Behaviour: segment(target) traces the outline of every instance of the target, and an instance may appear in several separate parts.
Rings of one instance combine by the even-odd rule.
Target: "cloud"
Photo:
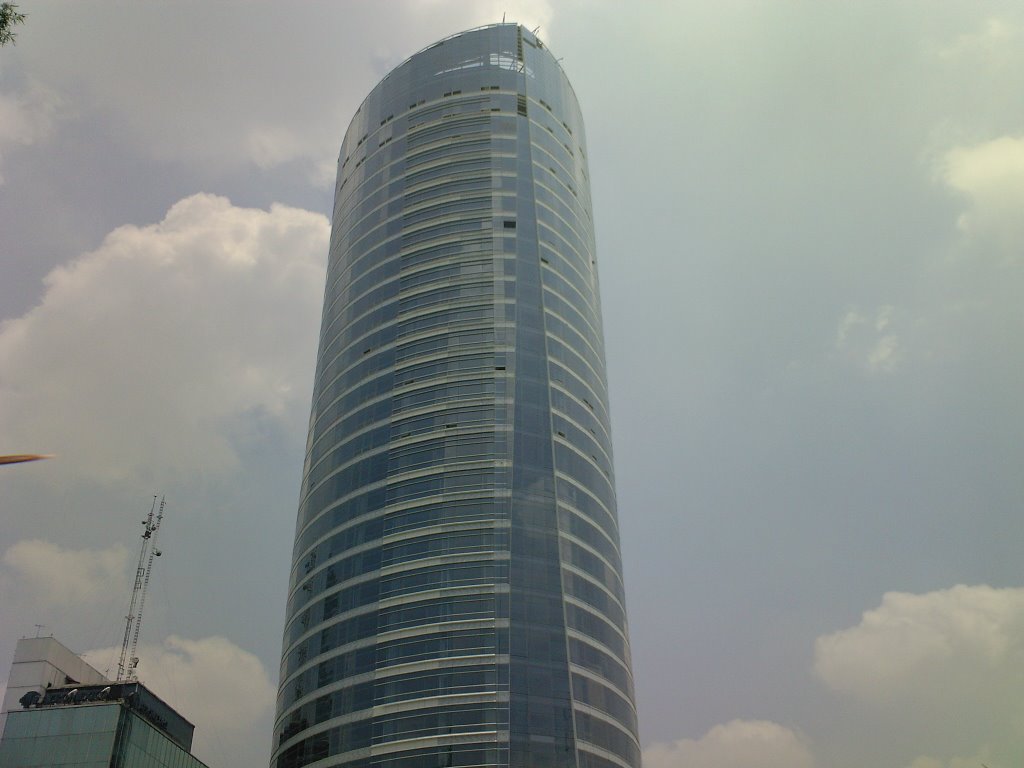
[[[856,309],[849,310],[840,321],[836,336],[835,347],[840,354],[871,374],[885,374],[894,372],[903,360],[903,352],[900,345],[900,339],[892,330],[894,309],[890,306],[883,306],[868,314]]]
[[[725,724],[717,725],[699,739],[680,739],[670,743],[656,743],[644,750],[643,761],[645,768],[812,768],[814,760],[805,739],[792,730],[774,722],[734,720]]]
[[[856,626],[816,638],[813,670],[824,683],[837,692],[851,696],[894,721],[902,734],[948,761],[955,755],[992,754],[985,762],[995,768],[1019,740],[1019,724],[1024,721],[1024,707],[1018,694],[1024,682],[1024,589],[958,585],[950,589],[920,594],[893,592],[885,594],[879,607],[865,612]],[[923,756],[917,768],[932,767]]]
[[[0,93],[0,171],[4,157],[17,148],[33,145],[47,139],[53,132],[61,107],[61,100],[55,92],[37,83],[31,83],[25,91],[18,93],[12,92]],[[0,185],[4,178],[0,173]]]
[[[101,481],[158,475],[162,479],[223,473],[237,467],[239,445],[253,439],[251,423],[278,429],[300,441],[309,397],[307,381],[313,365],[329,227],[322,215],[278,205],[266,211],[235,207],[225,198],[200,193],[177,202],[158,225],[120,227],[108,235],[99,248],[48,274],[41,302],[23,316],[0,324],[0,432],[11,451],[44,448],[59,455],[62,471]]]
[[[31,539],[18,542],[6,550],[3,556],[3,562],[22,590],[27,590],[33,601],[56,606],[68,606],[95,602],[108,596],[112,586],[126,583],[125,574],[129,556],[128,550],[120,544],[106,549],[69,549],[41,539]]]
[[[349,5],[295,6],[282,13],[280,6],[236,1],[224,3],[204,14],[202,24],[177,8],[138,8],[104,4],[78,8],[75,4],[33,12],[33,43],[18,46],[25,65],[111,128],[117,142],[160,161],[215,171],[233,170],[250,163],[265,170],[292,162],[318,180],[323,162],[335,159],[346,124],[368,91],[393,66],[436,39],[472,27],[499,21],[505,11],[510,21],[546,28],[553,14],[549,0],[473,3],[457,0],[395,1],[384,14],[369,6]],[[375,55],[368,55],[366,40],[374,40]]]
[[[1024,207],[1024,137],[1003,136],[993,140],[971,145],[954,147],[945,154],[940,165],[940,177],[949,188],[959,193],[966,199],[968,206],[958,219],[957,226],[969,241],[1007,260],[1017,261],[1024,250],[1024,216],[1020,215]]]
[[[891,592],[884,595],[881,606],[866,612],[857,626],[817,638],[815,645],[815,671],[821,679],[834,689],[868,700],[888,700],[892,697],[913,696],[915,689],[907,684],[944,673],[957,673],[956,666],[969,667],[987,679],[993,670],[1010,666],[1018,674],[1023,670],[1016,667],[1024,661],[1024,589],[997,589],[987,586],[957,586],[951,589],[923,594]]]
[[[223,637],[216,636],[193,640],[171,635],[160,645],[143,645],[139,650],[139,679],[196,726],[193,752],[204,761],[222,768],[249,768],[256,765],[265,765],[269,759],[273,708],[276,691],[263,665],[257,657]],[[100,669],[106,668],[119,649],[109,648],[86,652],[82,658]]]

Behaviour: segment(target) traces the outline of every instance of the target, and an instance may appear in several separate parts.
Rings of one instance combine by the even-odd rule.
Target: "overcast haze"
[[[1019,768],[1024,758],[1024,471],[1024,7],[1018,2],[453,2],[25,2],[16,45],[0,48],[0,453],[55,453],[50,461],[0,468],[0,669],[37,623],[104,669],[116,662],[141,527],[153,494],[166,494],[168,507],[145,616],[140,677],[197,723],[196,752],[214,768],[248,768],[268,763],[288,572],[316,351],[336,157],[348,120],[378,79],[415,51],[448,34],[503,18],[536,28],[570,76],[586,118],[612,406],[617,482],[641,734],[648,768]]]

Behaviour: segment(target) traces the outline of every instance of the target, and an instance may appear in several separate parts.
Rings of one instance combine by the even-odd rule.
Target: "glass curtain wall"
[[[555,766],[629,768],[640,764],[619,552],[600,311],[583,123],[576,98],[560,66],[539,39],[518,25],[501,24],[466,32],[436,43],[393,70],[362,103],[344,138],[339,165],[321,336],[286,615],[273,759],[276,768],[343,765],[356,767]]]
[[[105,704],[89,704],[15,710],[10,713],[0,748],[0,765],[4,768],[146,768],[207,768],[207,766],[170,738],[120,702]]]

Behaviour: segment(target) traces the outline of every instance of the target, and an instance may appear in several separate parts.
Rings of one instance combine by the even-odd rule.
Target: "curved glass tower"
[[[517,25],[502,24],[462,33],[432,45],[392,71],[366,98],[349,126],[340,155],[321,336],[284,635],[273,765],[426,768],[485,766],[632,768],[640,765],[620,562],[595,252],[582,118],[571,87],[555,59],[537,38]]]

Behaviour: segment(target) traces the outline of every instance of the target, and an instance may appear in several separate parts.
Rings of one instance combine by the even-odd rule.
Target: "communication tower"
[[[138,563],[126,623],[118,665],[117,682],[136,680],[136,668],[138,664],[137,648],[141,627],[143,610],[154,559],[163,553],[155,546],[165,507],[165,499],[161,496],[157,505],[157,496],[154,496],[152,506],[146,519],[142,521],[144,528]]]

